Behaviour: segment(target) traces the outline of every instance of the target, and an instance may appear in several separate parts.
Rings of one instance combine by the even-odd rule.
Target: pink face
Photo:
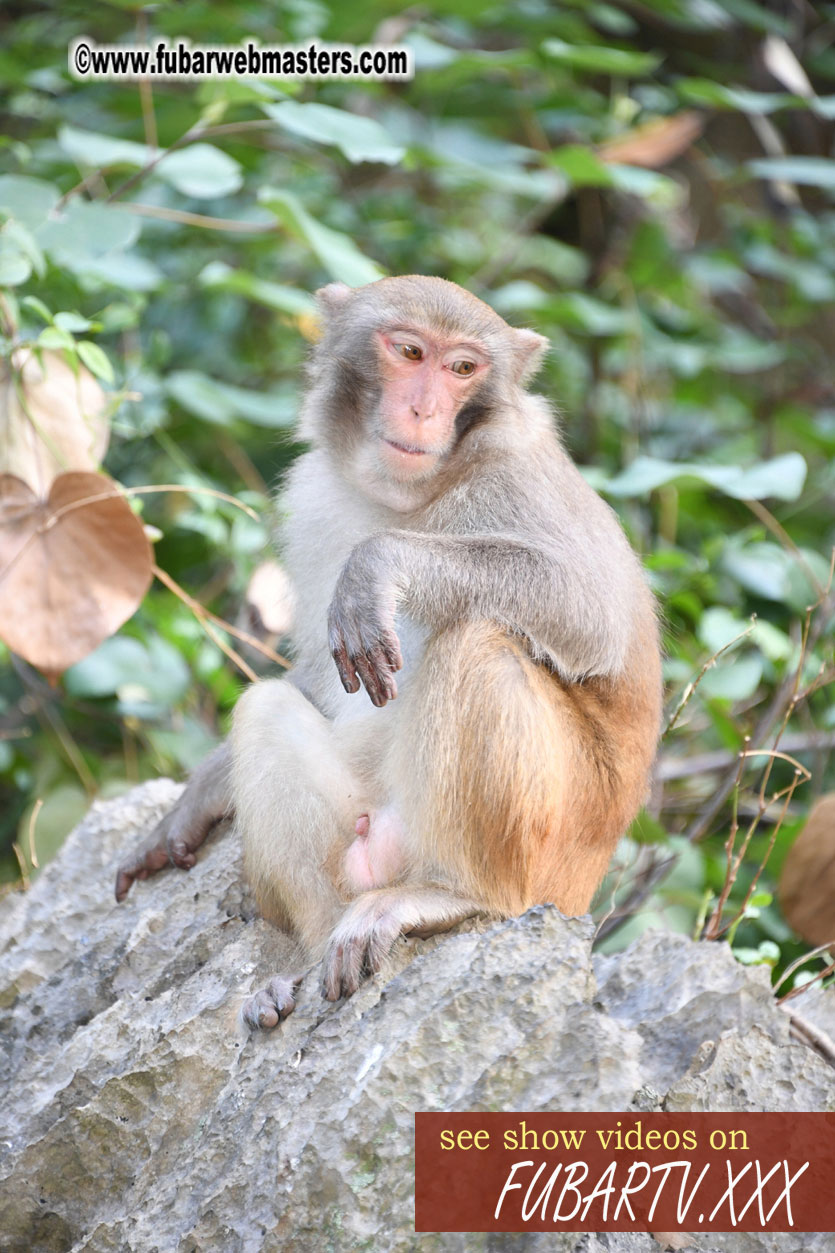
[[[382,390],[380,405],[380,452],[383,464],[394,479],[402,481],[428,474],[453,444],[456,416],[471,395],[474,382],[490,368],[486,353],[474,342],[442,339],[425,331],[402,329],[377,334]]]

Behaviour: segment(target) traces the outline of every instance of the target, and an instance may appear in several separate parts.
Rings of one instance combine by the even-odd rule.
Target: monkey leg
[[[231,813],[232,806],[229,782],[229,749],[225,743],[220,745],[201,762],[191,776],[185,791],[173,807],[157,825],[147,840],[143,841],[119,867],[116,880],[115,893],[117,901],[125,900],[133,881],[146,879],[171,863],[187,871],[196,863],[196,852],[217,822]]]
[[[552,901],[568,913],[584,912],[612,847],[606,841],[583,843],[588,820],[575,821],[581,807],[590,802],[586,773],[599,790],[593,751],[586,741],[583,723],[559,679],[531,660],[523,644],[491,622],[467,622],[447,627],[430,640],[417,672],[398,699],[395,720],[381,772],[390,793],[379,838],[384,842],[396,828],[399,854],[407,869],[398,884],[362,893],[347,909],[331,936],[325,960],[324,993],[330,1000],[355,992],[362,974],[376,971],[399,934],[432,935],[475,913],[510,917],[537,903]],[[350,847],[347,859],[362,871],[360,840],[375,837],[375,814],[370,815],[367,832]]]
[[[344,911],[351,891],[344,872],[345,856],[360,815],[369,810],[367,793],[339,746],[331,724],[290,682],[275,680],[253,684],[237,703],[230,742],[232,747],[232,791],[243,842],[245,868],[262,915],[297,938],[308,961],[320,958],[329,934]],[[286,977],[284,986],[274,980],[244,1006],[244,1019],[251,1025],[271,1026],[289,1011],[296,974]]]
[[[461,622],[439,632],[429,643],[418,673],[405,691],[384,768],[407,835],[410,858],[429,882],[441,883],[495,915],[512,916],[537,903],[553,902],[567,914],[585,913],[617,841],[641,802],[657,729],[657,698],[648,682],[646,701],[635,684],[620,704],[613,686],[592,680],[569,685],[531,659],[523,643],[492,622]],[[632,736],[646,745],[630,776],[619,768],[619,758],[629,750]],[[644,736],[629,727],[638,720]]]
[[[346,868],[346,853],[354,844],[353,865],[374,875],[367,853],[371,823],[367,792],[337,741],[332,726],[293,685],[283,680],[262,681],[247,690],[236,706],[232,736],[232,791],[244,848],[245,868],[263,916],[297,937],[300,950],[294,965],[298,969],[321,956],[328,936],[345,911],[354,876]],[[295,972],[277,976],[243,1004],[242,1019],[249,1027],[272,1027],[294,1010],[294,987],[301,977]]]

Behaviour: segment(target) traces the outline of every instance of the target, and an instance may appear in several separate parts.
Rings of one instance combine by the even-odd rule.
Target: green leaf
[[[766,965],[772,967],[780,960],[781,952],[779,946],[770,940],[763,940],[757,948],[745,947],[734,947],[732,951],[735,958],[743,965]]]
[[[642,77],[650,73],[660,65],[663,58],[659,55],[612,48],[605,46],[572,44],[553,38],[544,41],[541,48],[547,56],[561,64],[577,69],[625,77]]]
[[[232,292],[291,316],[313,315],[316,311],[315,301],[310,294],[299,289],[275,283],[239,269],[234,269],[223,261],[213,261],[206,266],[197,278],[200,284],[208,289]]]
[[[702,678],[699,689],[703,696],[735,702],[749,699],[756,691],[762,678],[763,666],[761,657],[753,655],[727,661],[723,657]]]
[[[83,169],[123,167],[140,168],[150,163],[160,151],[145,144],[71,126],[65,125],[59,129],[57,138],[61,149]]]
[[[14,175],[2,175],[0,179],[0,214],[11,216],[32,230],[36,229],[50,214],[59,200],[59,190],[48,182],[26,176]]]
[[[116,635],[107,640],[92,653],[67,671],[63,679],[67,692],[74,696],[83,698],[118,696],[121,712],[138,716],[158,716],[158,712],[171,707],[184,696],[191,682],[191,675],[178,650],[159,636],[151,635],[146,645],[129,636]]]
[[[665,844],[668,840],[668,833],[662,825],[643,808],[634,820],[628,832],[630,838],[640,844]]]
[[[68,332],[56,326],[49,326],[42,331],[38,337],[37,343],[40,348],[51,350],[65,350],[76,351],[77,346],[74,337]]]
[[[59,264],[75,272],[82,270],[87,259],[100,257],[114,250],[129,248],[138,238],[140,230],[138,219],[129,213],[105,204],[85,202],[74,198],[60,216],[51,218],[37,229],[36,238],[41,247]]]
[[[293,424],[296,414],[296,392],[290,388],[273,392],[259,392],[220,382],[198,371],[184,370],[172,372],[165,380],[165,389],[168,395],[189,412],[202,419],[220,425],[226,425],[239,418],[257,425],[270,428],[283,428]]]
[[[126,291],[137,292],[152,291],[164,282],[164,275],[160,269],[144,256],[114,250],[100,257],[79,258],[76,264],[76,271],[86,279],[97,279],[99,283]]]
[[[746,169],[754,176],[775,181],[785,181],[790,183],[814,186],[831,191],[835,189],[835,161],[822,157],[786,156],[784,157],[762,158],[747,162]]]
[[[806,478],[806,464],[801,454],[792,452],[746,469],[730,466],[709,466],[689,463],[674,463],[641,455],[636,458],[627,469],[605,484],[606,493],[617,496],[635,496],[644,495],[665,484],[686,479],[694,479],[719,490],[737,499],[761,499],[769,497],[785,500],[796,500],[800,495]]]
[[[31,309],[48,324],[51,324],[53,320],[53,315],[44,303],[38,298],[34,296],[26,296],[21,301],[21,305]],[[71,329],[67,327],[63,329]]]
[[[78,341],[77,352],[82,362],[95,376],[110,384],[115,383],[114,374],[112,365],[107,356],[100,346],[90,340]]]
[[[787,92],[771,93],[754,91],[738,86],[728,86],[713,80],[701,78],[682,78],[677,81],[676,88],[682,100],[688,103],[755,114],[768,114],[780,109],[806,107],[806,101]]]
[[[93,324],[90,320],[72,311],[61,311],[55,314],[54,321],[55,325],[66,331],[75,334],[81,333],[90,330]]]
[[[804,458],[798,452],[791,452],[739,471],[736,478],[723,486],[723,490],[729,495],[739,499],[752,499],[759,500],[769,497],[784,500],[798,500],[806,480],[807,468]]]
[[[580,292],[570,292],[553,300],[548,307],[548,311],[554,320],[560,324],[593,336],[606,336],[617,335],[627,331],[632,324],[632,315],[623,309],[609,305],[598,299]]]
[[[211,144],[199,142],[171,151],[151,147],[147,145],[69,126],[63,126],[58,137],[61,148],[83,168],[109,168],[121,166],[140,169],[161,158],[150,174],[168,183],[186,196],[202,199],[218,198],[236,192],[242,185],[241,166],[233,158]]]
[[[237,192],[243,184],[242,170],[238,162],[221,150],[207,143],[196,143],[163,157],[154,173],[186,196],[199,199],[219,198]]]
[[[765,657],[772,661],[784,661],[793,655],[795,649],[788,635],[772,624],[762,619],[746,620],[738,617],[725,607],[713,606],[704,612],[699,622],[698,632],[700,640],[714,654],[747,631],[744,639],[739,644],[749,643],[759,648]]]
[[[769,542],[752,543],[745,545],[730,540],[721,558],[721,567],[744,587],[755,595],[785,604],[800,613],[817,600],[820,594],[819,589],[826,586],[829,572],[828,562],[819,553],[803,548],[799,549],[799,556]],[[810,573],[818,583],[816,588]]]
[[[400,162],[406,150],[402,145],[396,144],[381,125],[373,119],[316,102],[304,103],[286,101],[281,103],[264,105],[264,112],[284,129],[299,137],[338,147],[351,163],[376,162],[393,165]]]
[[[350,286],[360,286],[383,277],[383,271],[372,261],[364,256],[348,236],[324,225],[312,217],[293,194],[276,188],[266,187],[259,192],[259,201],[264,204],[286,225],[293,235],[307,243],[323,267],[332,278],[343,282]]]
[[[570,144],[553,150],[548,157],[549,162],[564,172],[575,187],[590,186],[610,186],[613,181],[610,167],[598,159],[591,149],[582,145]]]
[[[34,270],[39,274],[43,273],[45,265],[42,253],[31,233],[22,223],[11,217],[0,229],[0,286],[15,286],[26,281]]]

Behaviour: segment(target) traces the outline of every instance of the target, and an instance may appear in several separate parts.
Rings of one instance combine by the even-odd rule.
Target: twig
[[[30,879],[26,862],[22,851],[18,843],[14,840],[12,847],[20,869],[21,884],[24,891],[28,890],[30,886]]]
[[[188,593],[165,571],[154,564],[153,570],[156,577],[182,600],[199,618],[208,620],[255,649],[274,662],[286,668],[290,668],[290,663],[261,640],[242,629],[237,627],[210,611]]]
[[[835,1044],[829,1035],[807,1019],[793,1011],[787,1010],[790,1016],[790,1033],[814,1049],[831,1065],[835,1066]]]
[[[38,797],[35,802],[32,812],[29,819],[27,832],[30,861],[34,868],[40,868],[35,845],[35,831],[37,820],[44,803],[42,798]]]
[[[686,685],[682,697],[662,735],[662,740],[670,733],[677,723],[684,709],[707,672],[714,666],[717,659],[741,640],[747,637],[753,630],[756,623],[752,620],[751,624],[726,644],[719,649],[705,662],[695,680]]]
[[[801,551],[777,519],[760,501],[746,498],[743,502],[779,541],[783,547],[793,555],[808,577],[816,594],[820,597],[825,596],[825,589],[821,586],[820,582]]]
[[[672,755],[664,755],[658,761],[655,772],[655,777],[665,782],[694,776],[728,768],[736,762],[738,754],[730,751],[720,749],[694,755],[690,757],[679,757]],[[797,732],[783,736],[781,742],[785,751],[794,753],[809,750],[819,751],[835,748],[835,732],[821,733],[815,732]]]
[[[668,856],[660,861],[656,860],[653,852],[653,859],[645,870],[641,871],[630,894],[620,907],[601,922],[595,936],[595,941],[602,940],[619,928],[622,924],[649,895],[657,883],[661,881],[678,860],[677,855]]]
[[[155,149],[158,145],[158,137],[153,100],[153,93],[150,78],[139,79],[138,87],[143,118],[143,124],[146,144],[150,147]],[[147,15],[144,9],[140,9],[137,14],[137,43],[145,46],[148,42],[148,36]]]
[[[134,202],[122,202],[112,207],[138,215],[171,221],[186,225],[235,233],[264,235],[277,233],[282,229],[278,222],[255,223],[232,219],[219,218],[188,211],[152,205],[146,205]]]
[[[784,971],[780,978],[776,983],[773,989],[775,993],[782,985],[789,978],[803,965],[808,961],[812,960],[816,957],[824,954],[828,955],[830,950],[835,946],[835,939],[832,941],[819,945],[795,960]]]
[[[801,642],[800,655],[795,673],[785,676],[768,707],[759,720],[750,738],[755,743],[760,743],[769,735],[775,723],[782,715],[783,723],[777,734],[776,741],[780,738],[790,715],[796,704],[800,677],[806,654],[814,647],[828,622],[833,607],[827,590],[826,596],[807,612]],[[729,771],[724,781],[718,784],[711,799],[694,820],[685,833],[687,839],[694,842],[700,839],[709,829],[714,820],[721,811],[734,785],[734,774]]]

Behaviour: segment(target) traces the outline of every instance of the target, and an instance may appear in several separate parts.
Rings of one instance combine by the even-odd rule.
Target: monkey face
[[[426,327],[403,326],[376,332],[375,340],[381,385],[375,425],[381,465],[394,480],[407,482],[430,475],[449,452],[456,439],[456,418],[472,395],[483,387],[491,367],[486,348],[476,340],[442,336]]]
[[[425,275],[383,279],[356,290],[334,283],[316,293],[323,315],[323,335],[311,361],[311,387],[301,421],[301,434],[333,452],[343,474],[366,495],[401,512],[417,506],[461,457],[466,457],[468,432],[522,403],[522,383],[535,370],[548,342],[534,332],[514,329],[482,301],[445,280]]]

